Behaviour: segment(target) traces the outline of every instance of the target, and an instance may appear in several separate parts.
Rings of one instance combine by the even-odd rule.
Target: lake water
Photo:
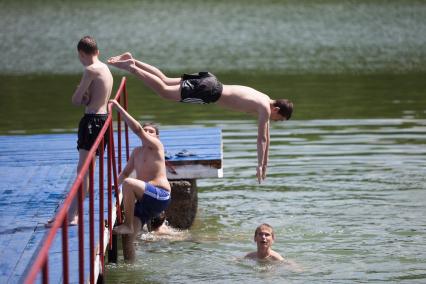
[[[426,282],[426,94],[426,49],[426,4],[422,1],[262,1],[156,1],[90,2],[20,1],[0,1],[0,106],[0,135],[69,132],[75,132],[82,110],[71,105],[71,96],[80,78],[81,67],[76,57],[75,44],[82,35],[91,34],[97,38],[103,59],[127,50],[174,75],[207,68],[217,74],[224,83],[248,85],[264,92],[274,98],[287,97],[296,103],[292,121],[272,124],[268,178],[264,184],[258,185],[255,178],[256,154],[256,118],[210,106],[198,106],[173,103],[158,98],[139,81],[129,77],[130,112],[141,121],[152,120],[167,128],[201,126],[222,128],[224,147],[224,178],[199,180],[199,209],[195,223],[182,240],[158,239],[143,235],[137,245],[137,263],[125,265],[120,254],[120,263],[107,265],[106,283],[256,283],[352,283],[357,282],[422,283]],[[296,272],[284,266],[266,265],[240,259],[255,248],[253,237],[255,227],[264,222],[272,224],[277,236],[274,249],[303,267],[303,272]],[[115,91],[122,74],[113,69],[115,76]]]
[[[224,132],[224,178],[199,181],[199,210],[196,222],[189,232],[191,239],[184,241],[163,240],[155,242],[141,240],[138,246],[138,259],[136,265],[108,265],[107,283],[186,283],[190,282],[233,283],[241,282],[248,283],[311,283],[315,282],[338,283],[371,282],[402,283],[408,281],[421,283],[426,279],[426,252],[425,248],[426,234],[424,217],[426,213],[425,168],[426,154],[425,141],[426,120],[398,119],[335,119],[331,120],[318,120],[292,121],[274,126],[271,132],[272,140],[268,180],[260,186],[255,182],[255,125],[246,121],[214,121]],[[256,248],[252,240],[254,227],[263,222],[274,225],[277,238],[274,248],[304,268],[304,272],[294,272],[285,267],[262,265],[237,259]]]

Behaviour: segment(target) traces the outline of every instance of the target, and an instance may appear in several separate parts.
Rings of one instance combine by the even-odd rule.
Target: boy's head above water
[[[256,228],[254,236],[254,240],[257,244],[259,246],[264,246],[271,247],[275,239],[275,237],[273,229],[269,224],[263,223]]]

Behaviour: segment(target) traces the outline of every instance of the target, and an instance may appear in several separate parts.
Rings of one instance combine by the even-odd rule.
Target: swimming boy
[[[284,259],[280,254],[272,250],[272,245],[275,241],[275,237],[273,229],[269,224],[264,223],[257,227],[254,234],[254,240],[257,245],[257,251],[249,253],[244,257],[246,258],[265,261],[283,261]]]
[[[170,196],[171,188],[166,175],[166,170],[164,148],[159,138],[159,134],[158,129],[155,125],[148,123],[141,125],[121,107],[117,101],[111,100],[112,105],[121,115],[132,131],[141,139],[142,145],[134,149],[125,167],[120,174],[118,180],[118,184],[122,185],[123,197],[123,203],[125,215],[125,219],[124,223],[114,228],[115,234],[134,234],[134,232],[140,228],[135,228],[135,223],[138,227],[142,226],[153,218],[158,216],[167,208],[170,203]],[[130,178],[129,176],[134,170],[136,174],[136,178]],[[140,218],[134,222],[134,216]]]
[[[89,151],[94,143],[107,118],[107,105],[112,91],[113,81],[112,75],[107,65],[100,61],[98,57],[100,53],[95,39],[89,36],[82,37],[77,45],[78,57],[84,68],[83,74],[80,82],[72,97],[72,103],[77,106],[85,106],[85,114],[81,119],[79,124],[78,135],[77,148],[79,152],[79,159],[77,172],[80,171],[88,155]],[[77,204],[76,198],[71,205],[70,209],[71,215],[71,224],[78,222],[75,215]],[[88,191],[88,182],[89,176],[86,175],[84,181],[84,192]]]
[[[257,116],[258,120],[257,154],[258,160],[258,164],[256,168],[256,174],[259,183],[266,178],[266,172],[267,168],[270,139],[269,130],[269,120],[278,121],[289,120],[292,114],[293,109],[293,105],[290,101],[283,99],[272,100],[269,96],[249,87],[236,85],[224,85],[218,81],[214,75],[208,72],[201,72],[191,75],[185,74],[180,78],[171,78],[167,77],[157,68],[148,64],[134,59],[131,54],[128,52],[123,54],[109,59],[108,64],[127,71],[133,74],[142,81],[155,92],[163,98],[179,102],[207,104],[216,102],[218,105],[238,111],[250,113]]]

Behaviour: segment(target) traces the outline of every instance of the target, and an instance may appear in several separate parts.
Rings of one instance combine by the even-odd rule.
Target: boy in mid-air
[[[257,178],[259,183],[266,178],[266,174],[270,141],[269,128],[269,124],[270,120],[276,121],[289,120],[293,111],[293,103],[285,99],[279,99],[273,100],[267,95],[249,87],[237,85],[224,85],[218,81],[214,75],[208,72],[200,72],[197,74],[185,74],[180,78],[171,78],[167,77],[157,68],[146,63],[134,59],[131,54],[128,52],[123,54],[109,59],[108,64],[127,71],[133,74],[142,81],[155,92],[163,98],[179,102],[190,103],[198,103],[202,104],[215,103],[223,107],[257,116],[258,122],[257,151],[258,163],[256,169]]]

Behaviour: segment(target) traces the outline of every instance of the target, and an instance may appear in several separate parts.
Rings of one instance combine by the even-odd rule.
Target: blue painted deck
[[[0,283],[20,283],[37,250],[41,246],[43,238],[47,230],[44,226],[47,220],[53,216],[57,208],[66,195],[74,179],[78,156],[76,148],[76,134],[52,134],[48,135],[12,136],[0,136]],[[171,163],[176,166],[180,178],[191,172],[193,166],[200,170],[196,175],[188,178],[216,177],[221,176],[222,168],[222,149],[221,130],[217,128],[189,128],[176,130],[162,130],[160,134]],[[61,282],[61,263],[62,259],[60,237],[49,254],[51,278],[51,283]],[[77,227],[69,227],[70,243],[70,270],[71,283],[77,283],[78,261],[77,256]],[[130,147],[140,146],[140,140],[130,133]],[[194,155],[183,157],[177,156],[184,148]],[[88,242],[88,217],[85,226],[86,241]],[[86,264],[85,277],[89,276],[88,262]],[[88,198],[86,198],[84,208],[88,208]],[[95,226],[95,233],[99,228]],[[84,253],[88,257],[88,250]],[[173,175],[169,178],[178,177]]]

